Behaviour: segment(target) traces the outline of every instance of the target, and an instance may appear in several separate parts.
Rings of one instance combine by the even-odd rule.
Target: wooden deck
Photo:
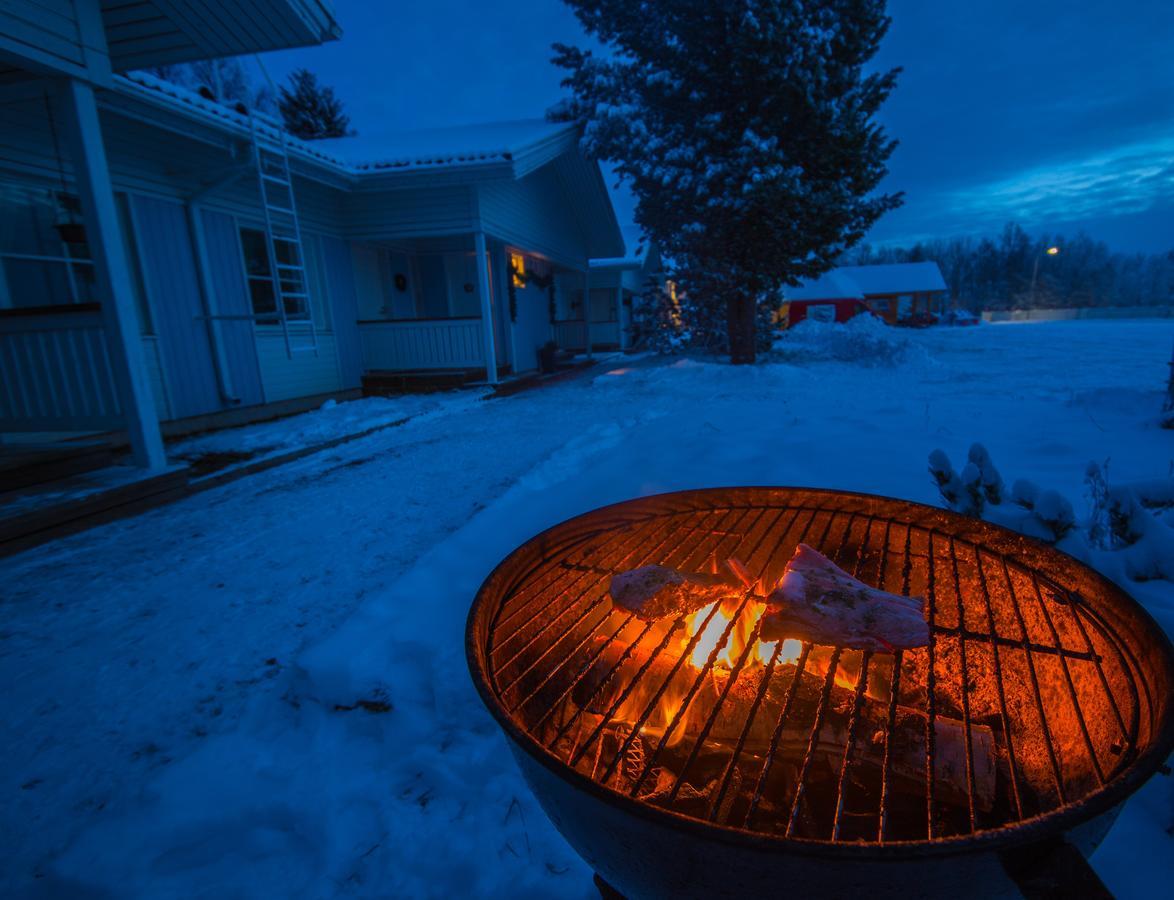
[[[183,496],[187,493],[188,471],[186,467],[172,467],[160,472],[148,473],[130,466],[107,466],[13,489],[4,489],[0,494],[0,557],[5,556],[90,527],[140,512]]]

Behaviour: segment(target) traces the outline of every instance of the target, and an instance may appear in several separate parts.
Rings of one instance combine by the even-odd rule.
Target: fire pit
[[[468,656],[473,677],[485,703],[507,734],[523,773],[552,821],[610,889],[629,897],[736,896],[785,890],[799,896],[1045,895],[1066,888],[1088,896],[1096,877],[1083,861],[1108,830],[1123,800],[1161,767],[1174,745],[1174,655],[1164,634],[1136,603],[1108,580],[1052,548],[1003,529],[934,508],[872,496],[799,489],[741,488],[684,492],[631,501],[580,516],[537,536],[509,556],[481,587],[468,620]],[[607,591],[612,574],[653,563],[700,573],[733,556],[764,584],[774,584],[799,542],[811,545],[861,580],[893,593],[924,596],[931,640],[926,648],[882,653],[759,638],[763,593],[756,587],[675,620],[646,623],[613,606]]]

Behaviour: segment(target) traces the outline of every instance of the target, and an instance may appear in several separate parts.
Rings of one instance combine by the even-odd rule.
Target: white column
[[[111,367],[124,415],[135,464],[148,469],[166,467],[166,458],[153,397],[143,361],[142,341],[129,269],[107,165],[93,90],[90,85],[71,79],[64,83],[60,94],[64,102],[66,126],[89,247],[92,255]]]
[[[490,286],[485,233],[479,229],[475,234],[475,254],[477,262],[477,284],[481,313],[487,380],[490,384],[498,384],[492,301],[491,303]]]
[[[583,284],[583,310],[585,329],[585,347],[586,355],[589,359],[593,357],[592,350],[592,344],[590,328],[591,322],[590,272],[590,262],[588,260],[585,266]]]
[[[623,293],[623,272],[617,274],[618,283],[616,289],[615,297],[616,311],[616,318],[618,330],[618,344],[621,351],[627,348],[627,336],[624,318]]]

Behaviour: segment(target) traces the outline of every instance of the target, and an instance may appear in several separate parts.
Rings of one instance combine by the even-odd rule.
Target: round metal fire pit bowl
[[[529,786],[553,823],[604,881],[627,898],[777,896],[822,897],[1097,896],[1095,877],[1083,860],[1101,842],[1125,799],[1158,770],[1174,747],[1174,658],[1169,641],[1150,616],[1117,586],[1066,554],[1010,531],[927,506],[868,495],[791,488],[735,488],[679,492],[613,505],[566,521],[523,544],[497,567],[478,592],[468,619],[467,653],[474,684],[505,733]],[[784,642],[756,645],[756,605],[801,542],[814,547],[861,580],[889,591],[923,597],[931,635],[929,647],[884,654]],[[613,608],[607,592],[612,574],[651,563],[703,573],[732,556],[743,562],[761,586],[686,619],[649,625]],[[715,650],[701,643],[721,631]]]

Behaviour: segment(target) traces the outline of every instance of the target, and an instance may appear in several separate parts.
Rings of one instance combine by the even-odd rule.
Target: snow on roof
[[[357,169],[447,165],[511,160],[517,153],[575,127],[568,123],[550,123],[540,118],[381,134],[362,134],[346,137],[317,140],[314,145]]]
[[[805,280],[800,286],[784,288],[784,295],[787,300],[861,299],[863,299],[863,293],[855,281],[842,273],[844,269],[833,269],[813,280]]]
[[[517,154],[575,127],[572,123],[550,123],[540,118],[395,133],[365,135],[307,141],[285,134],[284,138],[290,150],[326,163],[345,172],[356,173],[389,168],[404,169],[442,167],[512,160]],[[197,92],[142,72],[134,72],[124,76],[116,76],[115,81],[124,93],[167,103],[216,125],[250,129],[250,116],[233,106],[204,97]],[[282,139],[281,125],[270,116],[254,111],[253,118],[259,133],[274,141]]]
[[[947,286],[935,261],[922,262],[838,267],[813,280],[806,280],[799,287],[785,289],[784,296],[788,300],[862,299],[867,296],[882,294],[898,294],[914,292],[947,291]]]
[[[842,267],[837,270],[852,279],[866,295],[877,294],[891,294],[915,291],[946,291],[947,286],[936,262],[926,261],[922,262]]]

